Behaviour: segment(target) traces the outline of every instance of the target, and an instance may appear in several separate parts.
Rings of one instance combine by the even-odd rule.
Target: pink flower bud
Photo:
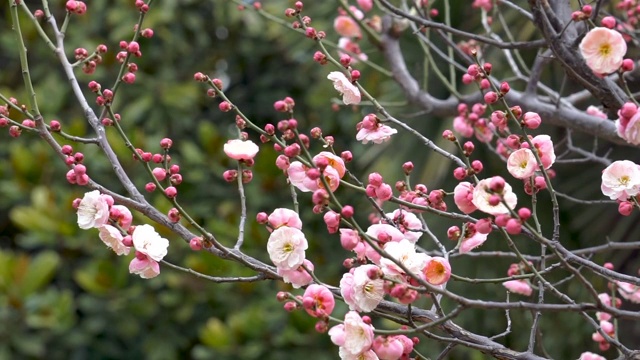
[[[152,182],[150,182],[145,185],[145,191],[150,192],[151,192],[155,191],[156,187],[156,184]]]
[[[473,170],[476,174],[482,172],[483,168],[483,165],[481,161],[479,160],[474,160],[473,162],[472,160],[471,166]]]
[[[632,203],[627,201],[624,201],[620,203],[618,209],[619,213],[624,216],[628,216],[632,213],[633,209],[633,205]]]
[[[528,112],[524,114],[523,123],[525,127],[532,129],[536,129],[540,126],[541,122],[541,118],[540,118],[539,114],[538,114],[534,112]]]
[[[341,213],[342,217],[349,219],[349,218],[353,217],[354,212],[354,208],[352,206],[348,205],[347,205],[342,208]]]
[[[219,107],[220,111],[225,112],[227,112],[233,109],[233,106],[227,101],[222,101],[219,105]]]
[[[171,208],[173,209],[170,209],[167,215],[167,216],[171,222],[176,223],[178,223],[180,220],[181,216],[179,212],[176,208]]]
[[[132,72],[129,72],[122,76],[122,81],[128,84],[132,84],[134,83],[136,79],[136,75]]]
[[[621,66],[621,70],[624,72],[628,72],[633,70],[635,66],[635,64],[633,60],[631,59],[624,59]]]
[[[457,180],[462,180],[467,177],[467,172],[465,168],[461,167],[459,167],[455,169],[454,168],[453,175]]]
[[[509,92],[510,90],[510,84],[509,86],[508,82],[502,82],[500,85],[500,92],[503,94],[505,94]]]
[[[225,181],[230,182],[230,183],[235,181],[237,178],[238,174],[237,170],[228,170],[223,173],[223,177]]]
[[[532,214],[530,209],[526,208],[520,208],[518,211],[518,215],[522,221],[524,221],[528,220],[531,216]]]
[[[191,239],[189,243],[190,248],[194,251],[200,251],[202,248],[202,242],[200,238],[196,237],[195,237]]]
[[[448,239],[453,240],[451,241],[456,241],[460,238],[461,234],[461,231],[459,227],[457,226],[453,226],[448,229],[447,234]]]
[[[494,176],[491,180],[490,183],[490,187],[491,191],[498,193],[502,192],[505,186],[505,181],[502,177],[498,176]]]
[[[498,101],[498,94],[492,91],[488,91],[490,92],[485,93],[484,97],[484,101],[488,104],[492,104]]]
[[[475,228],[478,233],[483,234],[489,234],[492,230],[492,222],[490,218],[485,218],[477,221],[475,225],[476,225]]]
[[[609,29],[614,29],[616,25],[616,19],[612,16],[605,16],[601,21],[601,25]]]
[[[177,195],[177,190],[175,187],[171,186],[165,189],[165,195],[169,198],[175,198]]]
[[[153,169],[152,172],[155,178],[159,181],[163,181],[166,177],[167,174],[166,173],[165,169],[157,167]]]
[[[516,235],[522,232],[522,226],[520,220],[511,218],[507,222],[506,227],[505,227],[507,232],[512,235]]]
[[[482,90],[486,90],[490,88],[491,84],[488,79],[482,79],[480,82],[480,87]]]

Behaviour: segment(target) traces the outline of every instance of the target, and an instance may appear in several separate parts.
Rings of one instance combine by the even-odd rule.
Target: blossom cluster
[[[101,193],[97,190],[85,193],[82,199],[76,199],[73,206],[77,208],[77,222],[79,227],[84,230],[95,228],[99,229],[99,238],[118,255],[129,255],[132,246],[135,251],[135,256],[131,261],[129,267],[130,273],[136,274],[145,279],[156,277],[160,272],[159,262],[166,256],[169,243],[167,239],[161,237],[151,225],[144,225],[132,226],[132,214],[126,207],[114,204],[113,197]]]

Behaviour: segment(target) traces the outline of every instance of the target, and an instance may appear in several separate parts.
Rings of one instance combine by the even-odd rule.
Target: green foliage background
[[[275,299],[276,291],[290,289],[281,283],[215,284],[164,267],[160,277],[148,281],[128,274],[128,258],[118,257],[103,246],[94,230],[78,230],[71,202],[86,190],[65,182],[66,168],[38,138],[27,134],[16,140],[3,133],[0,142],[0,288],[0,359],[33,358],[74,359],[146,358],[151,359],[193,358],[198,359],[337,359],[337,348],[313,329],[314,321],[303,312],[286,313]],[[310,59],[316,50],[313,42],[249,10],[241,12],[229,1],[155,1],[144,25],[155,30],[154,38],[141,40],[142,56],[136,84],[123,86],[114,105],[135,147],[158,152],[158,141],[165,136],[174,139],[173,161],[181,166],[184,182],[180,187],[180,200],[198,221],[228,245],[235,243],[239,210],[236,189],[221,180],[222,172],[233,165],[221,151],[225,141],[236,136],[233,115],[218,112],[217,101],[208,98],[202,85],[191,80],[197,70],[224,80],[227,94],[256,124],[280,121],[272,102],[290,95],[296,100],[296,116],[303,131],[318,126],[336,138],[336,150],[352,150],[355,160],[349,167],[358,175],[374,168],[392,183],[400,179],[400,164],[411,159],[416,165],[413,180],[434,188],[453,189],[450,163],[425,151],[416,151],[419,144],[402,133],[386,147],[355,144],[355,125],[371,107],[332,109],[330,99],[336,95],[325,74],[336,69],[317,65]],[[130,40],[137,15],[132,1],[89,1],[87,15],[72,18],[66,40],[69,57],[76,46],[91,49],[102,42],[110,48],[94,76],[78,75],[84,85],[94,79],[108,88],[119,68],[114,58],[120,40]],[[53,56],[39,40],[33,26],[23,19],[23,28],[40,108],[47,120],[59,119],[69,134],[92,136]],[[262,146],[257,159],[253,182],[246,189],[250,209],[245,248],[248,253],[266,261],[266,231],[252,221],[256,213],[292,205],[285,179],[273,165],[277,154],[268,146]],[[451,124],[451,119],[427,118],[407,104],[391,79],[362,64],[362,82],[376,98],[390,105],[390,110],[445,148],[449,148],[438,135]],[[588,327],[572,313],[543,318],[544,345],[555,358],[575,358],[583,350],[595,350]],[[328,234],[318,216],[305,209],[302,214],[318,276],[336,285],[343,271],[340,265],[347,253],[339,247],[338,236]],[[7,5],[0,7],[0,92],[24,101],[26,97]],[[195,253],[165,229],[157,228],[171,243],[167,260],[212,275],[253,275],[247,270],[204,253]],[[510,259],[486,260],[460,257],[451,262],[455,272],[465,276],[494,277],[505,275]],[[606,232],[589,229],[588,213],[577,217],[571,208],[563,216],[571,225],[563,228],[565,238],[575,246],[600,243]],[[490,336],[505,331],[505,314],[495,311],[468,311],[456,321],[464,327]],[[108,164],[93,146],[72,145],[84,153],[90,177],[121,192]],[[309,1],[305,8],[317,29],[326,29],[330,41],[338,41],[330,26],[337,10],[334,1]],[[506,293],[498,286],[450,282],[450,288],[472,298],[503,301]],[[513,312],[513,333],[503,340],[506,345],[523,350],[527,343],[531,314]],[[141,188],[148,180],[119,138],[109,133],[126,169]],[[407,41],[409,67],[424,74],[422,58],[417,46]],[[339,191],[347,203],[354,204],[364,222],[369,209],[364,199]],[[443,239],[452,222],[427,217],[432,230]],[[264,1],[264,9],[280,17],[289,0]],[[423,354],[437,355],[444,345],[423,339],[420,349]],[[453,350],[451,358],[480,359],[484,356],[475,351]],[[147,196],[163,212],[171,207],[158,193]],[[471,18],[469,6],[454,6],[455,19]],[[484,164],[488,173],[504,171],[496,157]],[[377,49],[365,46],[363,50],[377,63],[384,64]],[[574,171],[570,168],[565,173],[597,177],[598,169]],[[496,240],[485,245],[484,250],[505,250],[505,245]],[[587,295],[571,285],[562,289],[583,300]],[[50,4],[61,22],[63,0]],[[522,249],[531,254],[538,248],[522,239]],[[639,328],[626,324],[629,336],[637,336]],[[585,195],[597,197],[598,184]],[[446,97],[445,89],[435,89],[437,95]],[[299,199],[305,205],[310,198],[303,194]],[[138,214],[135,221],[142,223],[148,220]],[[596,235],[588,238],[582,235],[587,230]],[[605,283],[594,283],[603,292]],[[26,2],[36,10],[36,1]],[[581,183],[574,179],[569,188]]]

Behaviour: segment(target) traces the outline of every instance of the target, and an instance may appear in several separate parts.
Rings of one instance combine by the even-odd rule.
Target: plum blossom
[[[606,360],[606,358],[604,357],[591,352],[583,352],[580,356],[578,360]]]
[[[308,314],[314,317],[322,317],[329,316],[332,312],[335,306],[335,300],[331,291],[326,286],[315,284],[311,284],[306,289],[302,299],[303,305]]]
[[[303,264],[306,255],[305,251],[308,247],[308,243],[303,232],[296,228],[285,226],[274,230],[270,235],[268,241],[267,248],[271,261],[279,268],[286,270],[294,270]]]
[[[394,336],[377,336],[374,341],[373,345],[373,349],[380,359],[385,360],[391,360],[400,359],[404,352],[404,346],[402,341],[398,337]]]
[[[602,174],[602,180],[601,189],[604,195],[610,197],[611,200],[625,200],[630,197],[637,195],[640,190],[640,167],[636,164],[627,160],[621,160],[614,162],[605,169]]]
[[[404,234],[404,238],[405,238],[415,244],[423,234],[421,230],[423,225],[416,215],[406,210],[402,209],[396,209],[391,213],[387,213],[386,216],[391,219],[400,227],[400,231]]]
[[[303,266],[299,266],[296,270],[286,270],[279,267],[278,266],[277,271],[278,275],[282,276],[284,283],[290,283],[293,287],[297,289],[303,286],[310,284],[313,280],[311,276],[305,269]],[[310,271],[314,271],[314,265],[309,260],[305,259],[303,265]]]
[[[348,15],[341,15],[336,17],[334,21],[334,28],[337,33],[341,36],[346,37],[350,37],[359,38],[362,36],[360,28],[357,22]]]
[[[313,179],[307,175],[310,169],[298,161],[293,161],[287,171],[287,173],[290,183],[301,191],[306,192],[312,192],[325,187],[323,182],[320,177]],[[322,175],[329,185],[331,191],[335,191],[338,187],[340,183],[340,173],[333,166],[327,166],[322,173]]]
[[[503,286],[509,291],[513,293],[522,294],[520,295],[530,296],[532,293],[532,289],[529,283],[524,280],[512,280],[504,282],[503,281]]]
[[[335,89],[342,94],[343,98],[343,103],[346,105],[354,104],[355,105],[360,103],[361,99],[361,95],[358,87],[353,84],[342,72],[330,72],[327,77],[329,80],[333,81]]]
[[[151,225],[144,224],[146,225],[140,225],[136,227],[132,234],[132,241],[134,246],[137,251],[145,255],[149,258],[157,262],[163,259],[166,255],[169,244],[168,240],[160,236]]]
[[[461,242],[459,249],[459,253],[466,253],[480,246],[487,240],[488,234],[483,234],[476,231],[472,235],[467,237],[465,236]]]
[[[392,258],[403,265],[408,271],[414,274],[420,274],[429,259],[429,256],[423,253],[417,253],[414,245],[409,240],[404,239],[398,242],[390,242],[385,245],[384,249],[389,255]],[[393,278],[397,278],[407,274],[404,270],[397,265],[390,258],[381,258],[380,263],[382,270],[386,276]]]
[[[511,175],[518,179],[525,179],[531,177],[535,172],[536,168],[538,168],[538,165],[534,155],[530,149],[526,148],[522,148],[510,154],[507,160],[507,169]]]
[[[252,160],[259,151],[259,147],[253,142],[249,140],[244,141],[239,139],[228,140],[223,149],[226,155],[232,159],[240,161],[245,160]]]
[[[77,208],[77,214],[78,218],[77,221],[79,228],[83,229],[98,228],[106,224],[109,218],[109,205],[106,198],[97,190],[85,193]]]
[[[343,178],[346,172],[346,167],[343,159],[340,157],[332,153],[327,151],[323,151],[313,157],[313,163],[320,159],[325,159],[328,161],[328,165],[332,167],[332,168],[336,170],[340,178]]]
[[[351,64],[356,64],[359,60],[364,61],[368,60],[368,56],[362,52],[359,45],[350,38],[346,37],[341,37],[338,42],[338,48],[347,51],[345,52],[339,51],[339,55],[349,55],[351,58]]]
[[[634,303],[640,303],[640,287],[637,286],[630,283],[622,282],[617,282],[618,287],[618,291],[623,298]]]
[[[123,237],[118,229],[110,225],[105,225],[99,228],[99,236],[102,241],[118,255],[128,255],[130,251],[130,247],[123,245]]]
[[[638,111],[629,119],[617,119],[615,122],[617,133],[619,136],[629,143],[635,145],[640,145],[640,111]]]
[[[440,257],[431,257],[428,261],[423,271],[426,281],[433,285],[440,285],[446,283],[449,279],[451,275],[451,267],[447,259]]]
[[[501,202],[496,205],[492,205],[490,202],[490,198],[494,195],[490,192],[489,188],[492,178],[480,180],[474,189],[472,202],[479,210],[492,215],[506,214],[517,205],[517,197],[515,193],[513,193],[512,188],[508,183],[504,183],[504,188],[502,192],[502,196],[508,207]]]
[[[340,287],[341,293],[345,301],[349,306],[351,310],[362,312],[369,312],[376,308],[384,296],[384,280],[380,279],[371,279],[369,275],[371,271],[376,271],[380,268],[374,265],[363,265],[354,269],[352,273],[345,273],[340,282]]]
[[[110,210],[111,212],[111,216],[118,224],[123,230],[127,231],[130,227],[133,219],[131,211],[127,207],[120,205],[113,205]],[[114,218],[114,212],[118,215]]]
[[[340,355],[341,359],[358,359],[358,356],[372,356],[364,354],[370,350],[373,343],[374,333],[373,334],[374,327],[364,322],[358,313],[354,311],[349,311],[345,316],[343,324],[336,325],[330,329],[328,333],[333,343],[339,346]],[[377,356],[373,357],[363,357],[366,358],[377,359]]]
[[[552,166],[556,159],[553,143],[549,135],[539,135],[531,139],[531,140],[539,156],[544,169],[548,169]]]
[[[299,229],[303,228],[302,227],[302,222],[298,214],[294,211],[290,209],[284,208],[276,208],[268,217],[268,222],[270,226],[274,229],[276,229],[283,226],[287,226]]]
[[[474,187],[471,183],[467,182],[460,182],[454,189],[454,201],[456,205],[460,210],[466,214],[469,214],[478,209],[473,203],[473,197]]]
[[[602,119],[607,119],[607,115],[599,108],[595,106],[591,105],[586,109],[586,113],[590,115],[598,117]]]
[[[364,127],[360,129],[356,135],[356,141],[362,141],[363,144],[366,144],[371,141],[376,144],[380,144],[390,139],[391,136],[397,133],[397,130],[390,127],[386,125],[378,124],[375,129],[370,130]]]
[[[387,224],[373,224],[368,227],[366,234],[373,239],[383,242],[393,241],[397,242],[405,239],[405,235],[399,230],[395,227],[391,225]]]
[[[143,259],[140,259],[138,256],[134,257],[130,263],[129,268],[130,273],[140,275],[141,278],[145,279],[149,279],[158,276],[160,272],[159,263],[150,258],[146,257],[142,255]]]
[[[595,74],[603,75],[611,73],[619,69],[622,63],[627,50],[627,45],[623,37],[618,31],[609,29],[604,27],[596,27],[589,31],[582,40],[579,46],[581,54],[586,61],[587,65]]]

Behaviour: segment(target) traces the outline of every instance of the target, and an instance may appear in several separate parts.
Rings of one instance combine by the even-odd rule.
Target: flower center
[[[290,243],[286,243],[283,247],[283,252],[288,253],[292,252],[294,248],[294,246]]]
[[[621,176],[618,180],[621,186],[622,185],[628,185],[629,181],[630,181],[630,177],[627,175]]]
[[[606,56],[610,54],[611,52],[611,48],[610,44],[603,44],[599,49],[599,54],[602,56]]]

